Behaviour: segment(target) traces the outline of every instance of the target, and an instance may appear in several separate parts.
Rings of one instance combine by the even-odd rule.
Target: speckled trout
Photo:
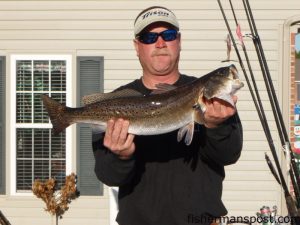
[[[179,129],[177,139],[180,142],[185,135],[185,142],[188,146],[192,141],[194,130],[194,122],[201,124],[204,123],[205,106],[203,102],[203,96],[207,99],[218,98],[223,100],[235,107],[232,97],[244,84],[239,80],[237,69],[233,64],[229,66],[219,68],[187,84],[177,87],[167,84],[158,84],[152,94],[148,96],[144,96],[140,93],[134,90],[129,89],[108,93],[102,93],[94,94],[83,97],[83,101],[85,106],[77,108],[68,107],[52,99],[46,95],[42,96],[43,103],[47,111],[53,126],[53,133],[58,134],[71,124],[78,123],[86,123],[91,124],[99,130],[104,132],[109,119],[123,118],[129,120],[130,124],[128,132],[137,135],[155,135],[170,132]]]

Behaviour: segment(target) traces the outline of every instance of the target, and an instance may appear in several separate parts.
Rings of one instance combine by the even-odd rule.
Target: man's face
[[[180,39],[180,33],[175,40],[171,41],[164,41],[160,35],[157,41],[152,44],[146,44],[142,43],[136,39],[134,40],[135,48],[141,64],[143,68],[144,75],[157,75],[161,76],[163,75],[167,75],[173,72],[178,72],[178,64],[180,53],[181,44]],[[166,25],[161,23],[159,24],[155,24],[151,25],[147,28],[146,32],[155,32],[159,33],[170,28]]]

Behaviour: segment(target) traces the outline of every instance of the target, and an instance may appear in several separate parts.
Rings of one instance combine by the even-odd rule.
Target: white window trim
[[[66,60],[66,93],[68,93],[66,97],[66,105],[72,105],[72,59],[72,55],[21,55],[11,55],[10,60],[10,67],[11,75],[10,73],[11,80],[11,84],[10,91],[11,89],[10,97],[11,101],[10,108],[10,122],[11,126],[10,133],[10,144],[11,148],[10,165],[11,165],[10,172],[10,191],[11,195],[20,196],[31,196],[33,195],[31,191],[27,192],[17,192],[16,187],[16,130],[17,126],[16,121],[16,63],[17,60]],[[66,132],[66,174],[70,174],[72,166],[72,156],[71,145],[72,129],[67,127]],[[38,127],[50,128],[53,126],[49,123]],[[30,128],[34,128],[35,127],[31,125]]]

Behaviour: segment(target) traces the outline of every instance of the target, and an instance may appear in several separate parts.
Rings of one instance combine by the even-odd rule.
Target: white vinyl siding
[[[0,53],[7,56],[18,53],[34,54],[49,53],[72,54],[76,56],[101,56],[105,57],[104,66],[104,92],[110,91],[141,76],[141,68],[135,53],[132,41],[133,37],[133,23],[136,15],[143,9],[152,5],[161,5],[173,9],[179,20],[182,36],[182,47],[180,67],[180,71],[185,74],[199,76],[205,74],[221,65],[220,61],[226,59],[226,45],[225,40],[227,31],[216,1],[208,0],[167,0],[159,1],[142,0],[138,1],[132,0],[101,0],[89,1],[77,0],[71,1],[67,0],[57,1],[51,0],[31,1],[22,0],[18,1],[0,1]],[[278,205],[279,212],[284,211],[285,206],[284,199],[281,195],[281,189],[272,176],[264,159],[264,152],[270,152],[247,86],[238,93],[238,107],[244,130],[244,145],[241,157],[237,164],[226,167],[226,178],[224,184],[223,199],[230,215],[241,216],[245,215],[252,216],[264,205]],[[288,92],[287,87],[282,87],[282,82],[288,75],[281,72],[282,57],[288,57],[281,54],[282,46],[289,37],[282,37],[282,27],[288,18],[300,14],[300,7],[299,0],[251,0],[250,2],[271,72],[272,78],[282,106],[282,94]],[[10,197],[11,192],[6,195],[0,196],[0,204],[1,210],[8,218],[12,224],[21,225],[50,224],[50,218],[43,210],[43,206],[40,201],[32,197]],[[91,197],[82,196],[70,205],[70,209],[63,218],[63,224],[97,224],[108,225],[109,218],[108,211],[109,205],[106,187],[103,196]],[[276,133],[276,128],[268,101],[266,91],[256,58],[256,54],[250,40],[245,39],[250,59],[254,62],[253,69],[258,82],[258,87],[261,93],[267,116],[271,121],[270,125],[278,154],[281,155],[281,151]],[[13,148],[9,143],[10,137],[6,133],[7,183],[14,172],[10,167],[15,157],[10,153]],[[241,22],[242,32],[247,33],[247,25],[240,1],[233,0],[238,18],[243,18]],[[11,73],[7,65],[8,72],[6,98],[6,108],[10,108],[10,91]],[[6,110],[7,119],[11,118],[11,110]],[[226,13],[230,13],[229,6],[225,4]],[[68,150],[74,154],[76,150],[72,148]],[[76,97],[77,89],[71,93]],[[76,77],[74,70],[71,77]],[[236,58],[233,51],[231,57]],[[73,69],[77,65],[73,61]],[[71,85],[75,88],[75,80]],[[11,124],[6,124],[8,130]],[[74,106],[74,102],[67,103]],[[76,156],[72,162],[76,163]],[[8,190],[12,189],[9,183]],[[241,76],[242,81],[246,80]]]

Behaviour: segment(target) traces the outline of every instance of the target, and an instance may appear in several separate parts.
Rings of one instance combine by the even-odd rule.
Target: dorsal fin
[[[165,93],[165,92],[173,90],[177,88],[176,86],[170,84],[164,83],[159,83],[154,86],[158,89],[154,89],[151,93],[152,94],[158,94]]]
[[[82,96],[82,101],[84,105],[95,103],[100,101],[112,99],[126,97],[139,97],[143,96],[141,93],[135,90],[131,89],[123,89],[123,90],[107,93],[96,93],[84,96],[83,98]]]

